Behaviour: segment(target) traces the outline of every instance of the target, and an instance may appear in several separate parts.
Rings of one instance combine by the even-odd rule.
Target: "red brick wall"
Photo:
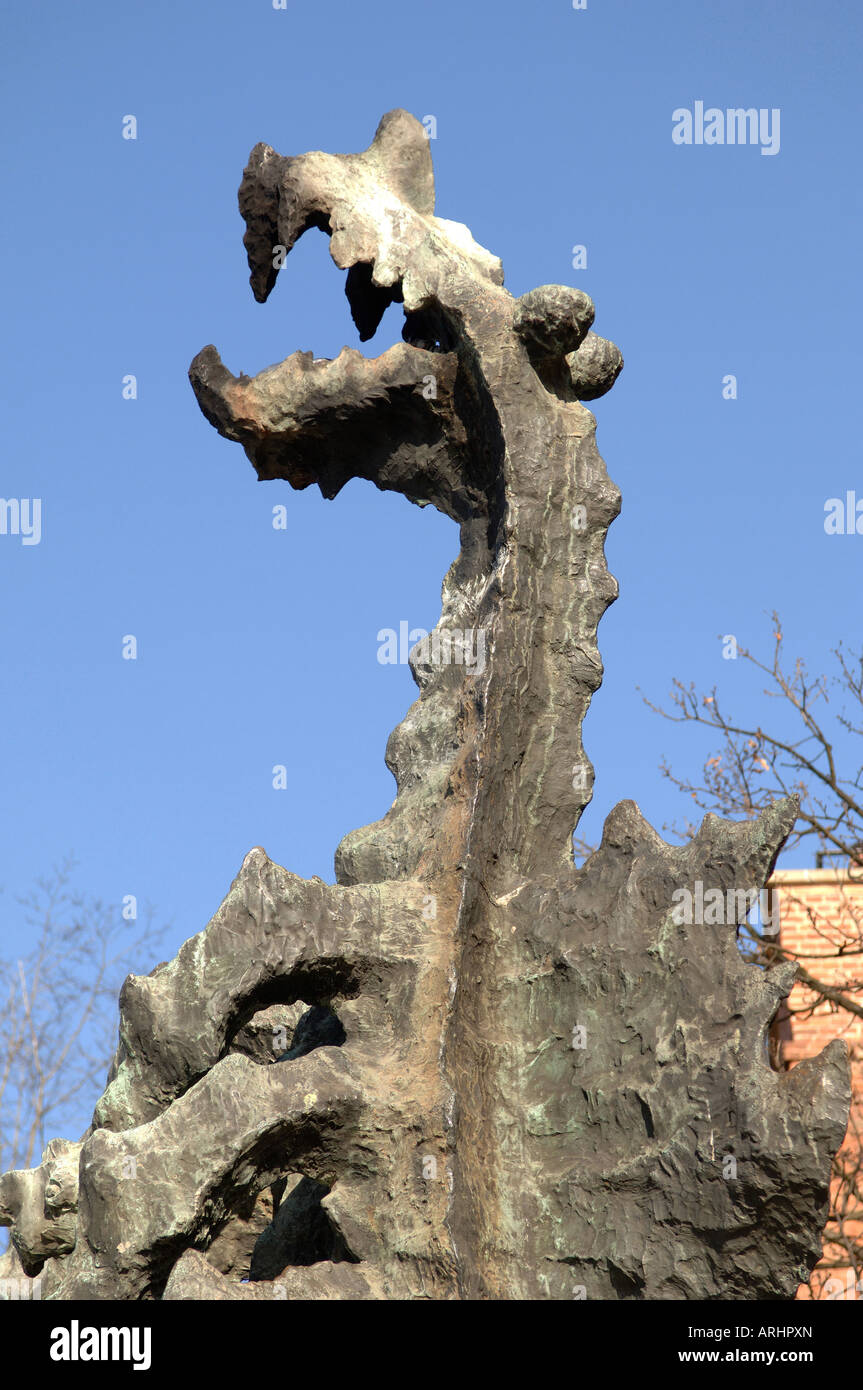
[[[781,945],[800,954],[801,963],[814,977],[863,1003],[863,882],[851,881],[843,870],[778,870],[770,884],[779,891]],[[791,1017],[779,1018],[773,1028],[774,1052],[779,1066],[785,1068],[816,1054],[836,1036],[844,1039],[850,1049],[852,1079],[852,1116],[838,1160],[846,1176],[835,1175],[831,1186],[832,1203],[844,1212],[844,1234],[863,1245],[863,1117],[863,1019],[833,1004],[823,1002],[812,1011],[813,991],[798,982],[787,1001]],[[825,1231],[823,1258],[813,1274],[812,1287],[801,1286],[797,1297],[862,1298],[863,1285],[856,1282],[863,1274],[863,1267],[854,1269],[846,1247],[836,1239],[838,1229],[830,1223]],[[845,957],[836,953],[844,945]]]

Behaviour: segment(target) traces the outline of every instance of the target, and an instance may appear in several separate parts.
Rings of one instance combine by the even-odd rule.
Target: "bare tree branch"
[[[853,739],[863,735],[863,655],[835,647],[836,674],[810,677],[800,657],[789,666],[784,658],[782,624],[773,612],[773,655],[764,663],[740,645],[736,655],[768,680],[761,694],[777,702],[777,722],[769,730],[760,722],[746,723],[727,714],[715,686],[705,695],[675,678],[667,710],[644,697],[649,708],[671,722],[694,724],[719,735],[720,746],[706,758],[699,777],[678,776],[664,760],[661,773],[703,812],[752,819],[777,798],[796,793],[800,801],[800,816],[787,848],[814,842],[817,865],[832,859],[840,869],[829,911],[783,888],[783,900],[807,917],[819,947],[804,953],[763,935],[746,922],[737,931],[746,958],[766,969],[784,959],[798,962],[798,982],[805,987],[803,1003],[785,1007],[785,1017],[805,1022],[826,1005],[837,1017],[837,1028],[863,1016],[863,969],[851,970],[863,954],[863,909],[845,887],[863,881],[863,765]],[[811,1297],[840,1297],[823,1271],[852,1269],[856,1280],[863,1276],[863,1147],[859,1113],[853,1107],[847,1142],[834,1162],[830,1214],[825,1234],[824,1255],[810,1282]],[[687,818],[683,826],[665,826],[684,839],[698,828]],[[778,1037],[771,1042],[771,1065],[782,1067]],[[836,962],[848,962],[841,978],[837,978]]]
[[[121,983],[131,969],[151,970],[165,926],[154,928],[152,909],[145,909],[142,921],[126,920],[118,908],[70,891],[74,862],[68,858],[26,898],[19,901],[33,946],[15,962],[0,957],[0,993],[5,1005],[0,1016],[0,1172],[34,1165],[49,1138],[69,1128],[83,1128],[82,1118],[101,1093],[116,1043],[117,997]],[[0,1232],[0,1250],[5,1242],[6,1230]]]

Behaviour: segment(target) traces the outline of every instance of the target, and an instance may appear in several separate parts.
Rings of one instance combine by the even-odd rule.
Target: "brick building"
[[[832,1038],[841,1037],[848,1043],[852,1074],[852,1108],[846,1139],[839,1154],[831,1186],[831,1211],[824,1237],[824,1253],[809,1286],[801,1286],[797,1298],[863,1298],[863,1052],[863,1018],[822,997],[798,981],[771,1031],[772,1064],[783,1070],[819,1052]],[[769,885],[779,892],[780,944],[800,958],[800,965],[825,986],[841,992],[863,1006],[863,870],[821,869],[778,870]]]

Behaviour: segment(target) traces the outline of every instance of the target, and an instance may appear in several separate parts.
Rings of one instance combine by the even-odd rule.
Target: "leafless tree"
[[[140,919],[123,914],[120,906],[74,893],[70,886],[75,863],[69,858],[18,902],[32,942],[28,950],[14,959],[0,957],[0,1172],[34,1165],[49,1138],[82,1128],[81,1117],[100,1095],[116,1044],[119,986],[132,968],[151,970],[165,926],[154,928],[152,910],[146,907]]]
[[[773,656],[764,662],[740,645],[735,654],[767,679],[763,694],[778,703],[770,728],[728,714],[715,686],[705,695],[675,678],[668,710],[645,699],[649,707],[669,721],[701,725],[719,738],[697,777],[678,776],[664,760],[660,771],[701,811],[751,819],[778,797],[794,794],[800,799],[799,819],[786,848],[805,845],[814,852],[815,865],[840,868],[833,907],[827,912],[783,889],[783,900],[794,902],[810,921],[818,948],[804,954],[744,923],[741,928],[741,947],[748,960],[767,967],[783,959],[797,960],[804,999],[777,1021],[779,1026],[796,1016],[803,1020],[825,1007],[837,1015],[837,1034],[846,1020],[863,1017],[863,908],[858,894],[846,892],[844,885],[863,881],[863,762],[855,738],[863,735],[863,655],[834,648],[835,670],[829,675],[810,676],[803,659],[785,662],[781,621],[773,612]],[[821,1271],[853,1268],[855,1280],[863,1279],[863,1138],[860,1113],[853,1109],[848,1138],[834,1165],[830,1212]],[[835,1297],[839,1281],[829,1276],[826,1293],[823,1277],[812,1280],[812,1296]],[[686,838],[697,828],[687,817],[686,824],[667,827]],[[771,1064],[782,1065],[774,1036]]]

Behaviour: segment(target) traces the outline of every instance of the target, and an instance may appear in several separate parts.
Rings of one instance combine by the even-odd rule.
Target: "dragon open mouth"
[[[333,359],[299,351],[252,377],[231,374],[212,345],[203,349],[191,363],[190,378],[203,413],[223,436],[241,443],[261,479],[285,478],[296,489],[316,483],[329,499],[355,476],[424,504],[430,502],[458,522],[487,513],[491,479],[499,475],[499,424],[491,404],[491,381],[528,374],[564,401],[588,400],[609,390],[623,363],[617,348],[590,332],[594,308],[587,295],[559,287],[542,287],[516,301],[503,287],[502,262],[475,241],[467,226],[435,216],[432,162],[425,130],[409,113],[397,109],[383,117],[371,145],[360,154],[280,156],[266,143],[253,148],[239,191],[252,290],[259,303],[267,300],[291,247],[312,227],[327,234],[332,261],[346,273],[345,292],[361,343],[373,338],[389,305],[404,306],[403,339],[372,359],[347,346]]]

